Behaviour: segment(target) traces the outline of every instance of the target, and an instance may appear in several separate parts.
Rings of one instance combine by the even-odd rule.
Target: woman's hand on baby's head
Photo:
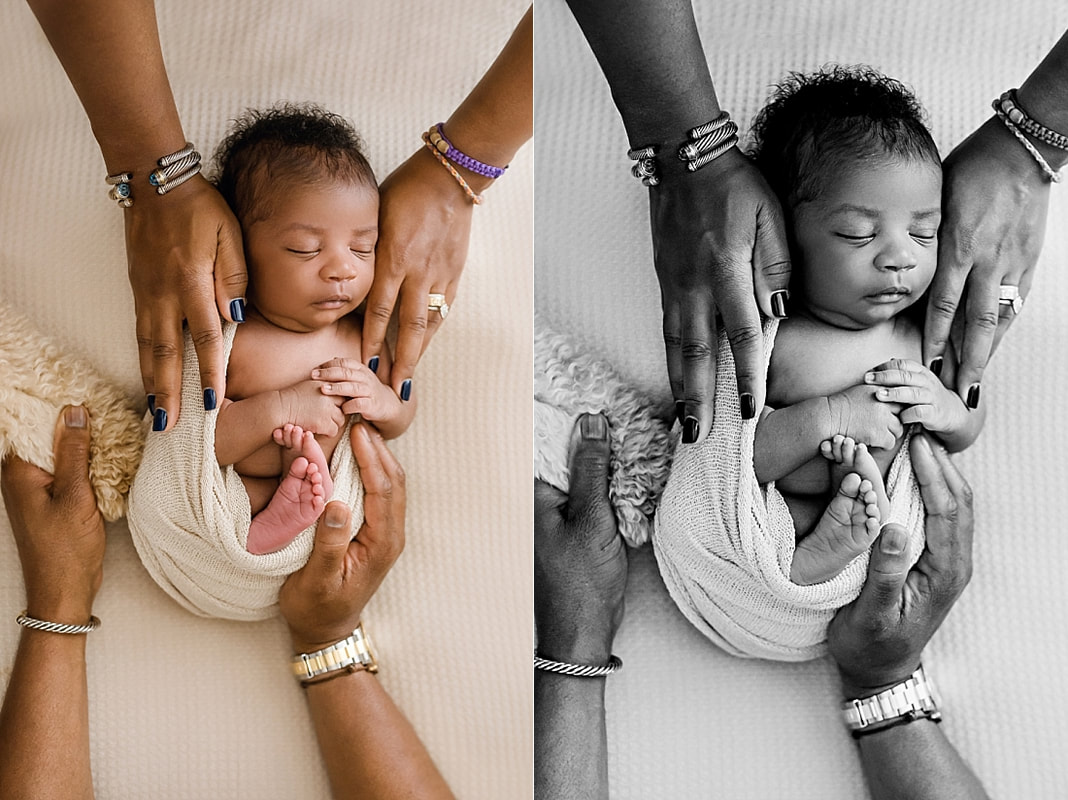
[[[969,412],[960,397],[946,388],[933,372],[918,362],[906,359],[892,359],[875,367],[864,376],[865,384],[876,387],[875,399],[880,402],[902,406],[899,416],[901,423],[905,425],[920,423],[926,430],[939,434],[954,433],[966,425]]]
[[[279,390],[279,396],[282,407],[281,413],[283,421],[297,425],[317,435],[336,436],[345,424],[345,413],[342,409],[343,398],[323,393],[323,381],[309,379]]]
[[[828,397],[829,415],[829,429],[825,438],[831,440],[836,433],[879,449],[891,449],[904,432],[902,421],[898,416],[903,406],[890,402],[880,402],[875,396],[876,390],[869,385],[859,384]]]

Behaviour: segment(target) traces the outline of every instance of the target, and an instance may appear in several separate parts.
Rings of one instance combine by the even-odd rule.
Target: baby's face
[[[252,304],[268,321],[287,330],[306,332],[320,329],[333,323],[356,308],[368,294],[374,275],[374,251],[378,235],[378,193],[372,188],[344,183],[279,190],[278,196],[271,198],[272,215],[253,223],[243,231]]]
[[[816,317],[835,326],[852,329],[865,329],[895,316],[923,296],[934,275],[937,257],[937,232],[940,220],[941,170],[930,162],[881,159],[836,173],[819,199],[802,203],[793,209],[793,232],[796,243],[795,280],[807,309]]]

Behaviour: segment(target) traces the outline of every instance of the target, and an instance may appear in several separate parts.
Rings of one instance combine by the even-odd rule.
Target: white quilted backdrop
[[[470,256],[454,311],[415,374],[420,411],[410,431],[393,448],[409,474],[408,547],[366,613],[380,651],[380,678],[411,719],[458,796],[491,800],[530,796],[531,680],[530,409],[532,150],[528,145],[477,211]],[[147,578],[122,523],[110,526],[104,585],[94,610],[105,622],[89,646],[93,766],[99,798],[325,798],[329,791],[299,688],[287,673],[288,639],[280,620],[247,625],[197,619],[172,602]],[[209,153],[239,110],[286,99],[316,101],[351,118],[368,143],[370,160],[381,178],[419,147],[419,133],[449,114],[491,62],[528,6],[523,0],[465,2],[461,13],[442,13],[440,4],[269,0],[255,3],[170,1],[157,4],[163,47],[187,134]],[[89,359],[142,405],[119,211],[105,198],[104,167],[78,101],[25,3],[11,2],[0,7],[0,166],[0,297],[35,318],[41,328]],[[6,685],[18,635],[14,621],[25,595],[6,516],[0,514],[0,686]],[[108,69],[108,53],[100,53],[100,69]]]
[[[1068,293],[1068,200],[1063,187],[1054,187],[1046,245],[1028,307],[997,354],[983,387],[990,420],[978,444],[958,460],[977,494],[974,580],[928,649],[927,660],[944,694],[946,730],[995,797],[1064,798],[1068,782],[1068,688],[1059,677],[1068,654],[1063,610],[1068,604],[1068,544],[1062,527],[1068,441],[1062,399],[1068,391],[1068,328],[1063,311]],[[626,666],[608,681],[610,775],[613,799],[842,800],[867,796],[854,747],[837,719],[838,681],[829,661],[790,665],[735,660],[720,652],[690,627],[666,595],[649,547],[632,554],[626,614],[616,647]],[[554,326],[580,337],[638,387],[663,400],[666,390],[656,279],[652,267],[646,192],[629,174],[625,133],[595,60],[562,0],[546,0],[536,8],[536,201],[535,305]],[[746,127],[775,81],[790,69],[810,69],[829,61],[869,63],[912,85],[931,114],[934,134],[944,153],[991,114],[989,100],[1021,82],[1068,25],[1068,10],[1060,0],[899,2],[696,0],[698,22],[721,103]]]

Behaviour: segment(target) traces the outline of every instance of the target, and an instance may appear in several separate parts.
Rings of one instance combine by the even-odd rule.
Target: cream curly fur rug
[[[570,441],[574,424],[580,414],[603,412],[608,419],[611,445],[611,475],[609,492],[621,534],[631,546],[640,546],[649,540],[654,512],[670,470],[673,443],[668,424],[670,409],[656,409],[653,403],[625,385],[610,366],[578,348],[568,337],[551,329],[542,316],[534,313],[534,448],[535,476],[566,493],[569,482],[568,466]]]
[[[11,453],[49,472],[53,471],[53,437],[56,422],[62,408],[68,404],[82,404],[89,411],[91,435],[89,474],[99,509],[106,520],[113,521],[125,514],[127,496],[143,450],[145,431],[139,415],[120,391],[105,381],[89,363],[64,351],[53,341],[36,330],[27,318],[0,301],[0,458]]]

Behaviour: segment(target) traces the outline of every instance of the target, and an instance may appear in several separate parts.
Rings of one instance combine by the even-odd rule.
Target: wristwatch
[[[334,644],[311,653],[299,654],[292,659],[293,675],[304,684],[312,682],[324,675],[363,670],[373,673],[378,671],[377,661],[369,635],[364,631],[361,622],[349,637]]]
[[[942,718],[938,707],[940,701],[932,681],[926,676],[922,664],[908,679],[892,687],[869,697],[847,700],[842,705],[842,711],[847,726],[855,737],[916,720],[922,717],[937,722]]]

